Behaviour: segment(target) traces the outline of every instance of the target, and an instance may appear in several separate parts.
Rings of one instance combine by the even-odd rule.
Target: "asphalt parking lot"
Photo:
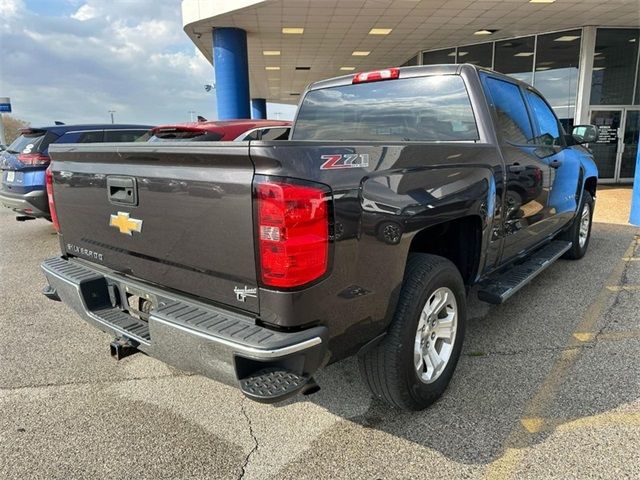
[[[238,391],[207,379],[178,371],[140,354],[117,362],[108,356],[109,337],[88,326],[64,305],[46,300],[40,293],[44,280],[38,268],[41,260],[58,252],[58,242],[48,221],[17,222],[9,211],[0,208],[0,478],[245,478],[250,479],[273,478],[639,478],[640,472],[640,241],[635,227],[596,222],[589,251],[581,262],[559,261],[503,306],[491,307],[471,299],[469,323],[464,352],[449,390],[432,408],[420,413],[397,412],[373,400],[359,377],[356,361],[345,361],[322,372],[317,379],[323,390],[311,397],[300,397],[276,407],[247,402]]]

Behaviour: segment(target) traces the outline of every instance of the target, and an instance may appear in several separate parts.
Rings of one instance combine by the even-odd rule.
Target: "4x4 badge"
[[[246,302],[246,298],[249,297],[257,298],[257,288],[250,288],[246,286],[242,288],[236,286],[234,289],[234,293],[236,294],[236,299],[241,302]]]

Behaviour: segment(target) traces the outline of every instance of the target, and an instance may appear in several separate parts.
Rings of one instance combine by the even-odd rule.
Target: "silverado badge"
[[[135,218],[130,218],[129,213],[125,212],[118,212],[117,215],[112,214],[110,217],[109,226],[118,228],[121,233],[126,234],[131,236],[132,232],[136,232],[140,233],[142,228],[143,221]]]

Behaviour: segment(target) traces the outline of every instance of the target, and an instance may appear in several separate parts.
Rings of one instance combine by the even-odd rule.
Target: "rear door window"
[[[101,129],[100,131],[85,131],[81,132],[78,138],[77,143],[98,143],[103,142],[104,133]]]
[[[260,130],[255,130],[247,134],[242,138],[241,139],[242,141],[257,140],[260,138]]]
[[[289,135],[289,128],[265,128],[260,131],[259,139],[264,141],[275,140],[287,140]]]
[[[157,131],[149,138],[148,142],[173,141],[219,141],[222,137],[222,135],[216,132],[196,131],[173,129],[168,130],[161,130]]]
[[[131,130],[105,130],[104,135],[104,142],[134,142],[148,131],[146,130]]]
[[[510,82],[483,75],[483,82],[489,98],[492,102],[497,119],[497,127],[503,139],[514,144],[528,144],[533,143],[534,139],[533,130],[528,112],[519,86]]]
[[[462,77],[458,75],[436,75],[341,86],[309,91],[302,102],[292,135],[292,140],[356,140],[379,141],[473,141],[479,138],[478,132],[471,103]]]

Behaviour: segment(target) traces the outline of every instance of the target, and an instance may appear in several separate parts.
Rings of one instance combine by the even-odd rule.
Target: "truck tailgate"
[[[252,182],[254,171],[247,145],[228,142],[191,142],[183,144],[146,144],[54,145],[50,150],[54,183],[54,195],[61,231],[63,248],[67,253],[107,267],[116,271],[189,294],[257,313],[258,305],[252,212]],[[236,289],[250,294],[237,296]]]

